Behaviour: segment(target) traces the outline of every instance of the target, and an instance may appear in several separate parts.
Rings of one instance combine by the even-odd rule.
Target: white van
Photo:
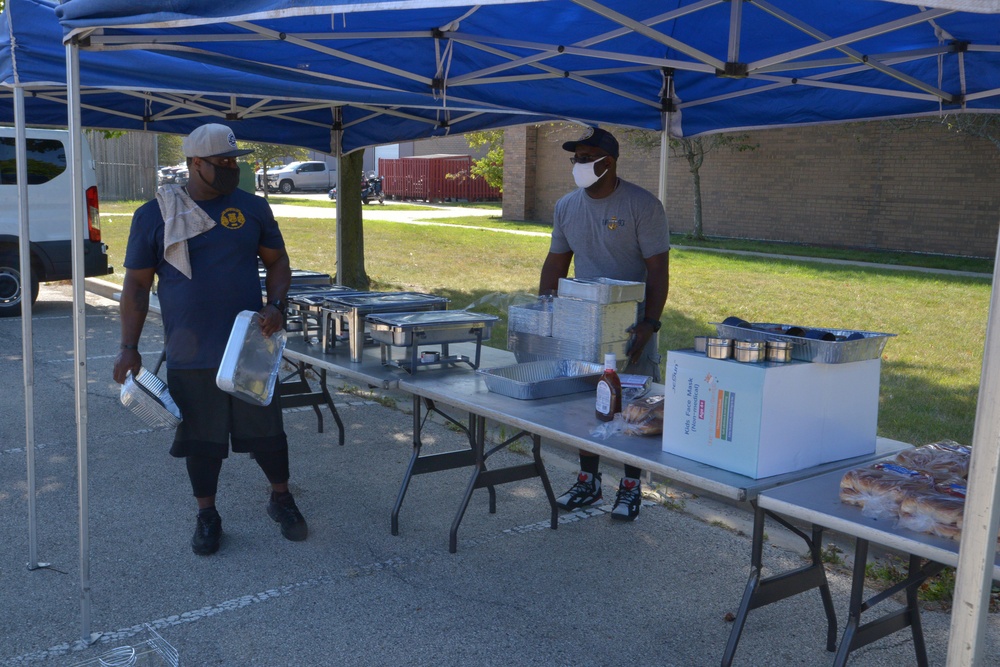
[[[32,303],[37,299],[40,282],[65,280],[72,278],[71,221],[71,177],[68,160],[69,133],[65,130],[26,129],[31,270],[30,291]],[[0,127],[0,317],[19,316],[24,289],[19,264],[19,212],[14,127]],[[96,168],[85,137],[82,142],[83,176],[87,216],[84,238],[84,272],[86,277],[110,274],[105,246],[101,240]]]

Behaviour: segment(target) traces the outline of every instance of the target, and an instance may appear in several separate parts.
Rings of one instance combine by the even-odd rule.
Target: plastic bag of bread
[[[904,494],[899,506],[899,517],[898,526],[914,531],[929,533],[954,540],[959,540],[963,524],[964,499],[931,491],[929,492],[911,492]]]
[[[653,395],[631,401],[623,409],[621,413],[615,415],[612,421],[602,423],[591,430],[591,435],[596,438],[605,439],[613,435],[621,434],[628,435],[654,435],[662,433],[664,408],[664,395]]]
[[[952,441],[940,441],[940,442],[902,451],[896,455],[895,462],[905,467],[928,473],[939,482],[963,480],[967,478],[971,452],[969,448]]]
[[[840,498],[842,502],[862,507],[864,515],[873,518],[892,518],[897,517],[900,503],[907,492],[928,492],[933,489],[934,479],[928,474],[893,463],[879,462],[863,468],[852,469],[845,474],[840,483]]]
[[[634,400],[623,408],[622,416],[626,426],[626,433],[633,435],[649,435],[662,434],[664,413],[664,395],[654,395]]]

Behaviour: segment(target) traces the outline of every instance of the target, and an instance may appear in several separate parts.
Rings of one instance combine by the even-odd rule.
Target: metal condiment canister
[[[764,361],[766,354],[766,341],[736,340],[733,343],[733,356],[737,361],[747,363],[756,363]]]
[[[702,353],[706,353],[706,349],[708,336],[694,336],[694,351]]]
[[[729,359],[732,355],[732,340],[728,338],[712,337],[708,337],[706,341],[706,354],[709,358],[718,359]]]
[[[781,362],[787,362],[791,361],[792,343],[789,341],[767,341],[767,357],[768,361]]]

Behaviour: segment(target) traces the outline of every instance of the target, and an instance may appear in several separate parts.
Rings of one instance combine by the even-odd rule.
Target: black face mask
[[[214,174],[213,180],[209,185],[223,195],[229,195],[237,189],[240,179],[240,167],[231,168],[218,166],[213,164]]]

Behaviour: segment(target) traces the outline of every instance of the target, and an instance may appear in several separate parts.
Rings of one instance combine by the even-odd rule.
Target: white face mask
[[[608,156],[603,156],[592,162],[574,164],[572,172],[576,185],[581,188],[587,188],[594,184],[608,172],[607,168],[599,175],[595,173],[595,165]]]

